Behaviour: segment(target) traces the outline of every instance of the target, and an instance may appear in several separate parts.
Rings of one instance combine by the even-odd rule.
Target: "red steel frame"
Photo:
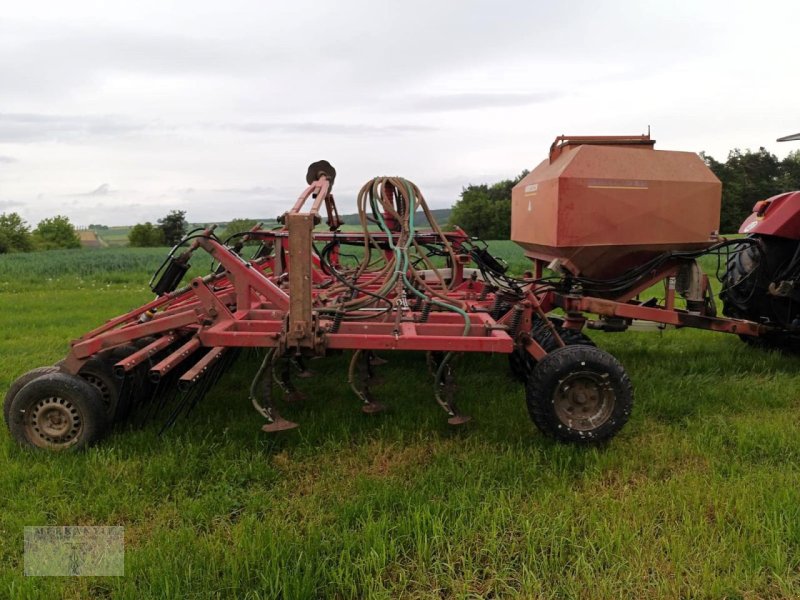
[[[627,320],[642,320],[680,327],[692,327],[752,336],[764,334],[768,328],[753,322],[708,316],[676,309],[674,281],[678,266],[667,265],[638,287],[612,299],[557,292],[544,283],[528,283],[524,298],[500,315],[493,311],[496,293],[479,278],[464,274],[469,258],[464,250],[452,268],[452,285],[432,281],[430,285],[444,296],[465,306],[472,326],[464,336],[464,318],[453,312],[434,310],[426,313],[398,300],[392,310],[363,321],[345,321],[335,326],[333,317],[318,308],[335,305],[338,298],[326,296],[326,288],[334,282],[311,251],[311,242],[363,243],[364,234],[337,231],[313,233],[323,200],[330,215],[333,205],[329,181],[324,175],[307,188],[284,218],[285,227],[277,231],[253,230],[248,237],[274,246],[272,255],[248,261],[215,239],[210,231],[192,243],[192,251],[204,250],[222,265],[217,273],[193,279],[190,285],[157,298],[143,306],[110,321],[74,341],[63,368],[75,374],[86,360],[102,351],[139,341],[143,346],[115,365],[118,374],[127,372],[168,348],[172,351],[149,370],[152,380],[160,379],[201,348],[210,349],[180,377],[182,383],[192,384],[231,347],[271,347],[283,352],[323,354],[329,349],[445,351],[510,353],[521,346],[537,360],[547,353],[529,334],[536,314],[547,321],[545,315],[558,307],[566,313],[565,327],[579,329],[585,325],[587,313]],[[667,281],[665,306],[644,306],[635,298],[639,293],[662,280]],[[469,237],[458,229],[445,235],[457,253]],[[364,290],[378,287],[373,275],[364,275],[355,284]],[[433,232],[416,232],[417,243],[433,242],[439,239]],[[299,212],[310,197],[315,198],[310,213]],[[534,271],[539,277],[546,265],[535,260]],[[373,240],[386,240],[387,233],[371,233]],[[555,339],[562,342],[554,328]]]

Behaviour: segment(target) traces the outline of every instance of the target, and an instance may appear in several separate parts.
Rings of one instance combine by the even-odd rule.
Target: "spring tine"
[[[284,419],[280,414],[274,404],[272,391],[273,379],[272,373],[275,361],[278,357],[277,351],[271,350],[266,353],[258,371],[255,376],[250,388],[250,398],[254,407],[268,422],[261,427],[264,432],[274,432],[293,429],[299,426],[295,423]],[[258,394],[263,400],[259,403]]]
[[[290,359],[283,359],[281,369],[273,369],[273,378],[275,382],[280,387],[284,394],[287,402],[298,402],[305,399],[304,395],[295,387],[291,379],[291,364]]]
[[[387,407],[373,398],[369,387],[369,383],[371,376],[370,353],[358,349],[353,355],[348,371],[348,381],[353,391],[362,400],[362,411],[367,414],[374,414],[385,411]]]
[[[298,369],[297,377],[302,378],[309,378],[313,376],[313,372],[309,370],[306,364],[304,357],[300,355],[296,355],[298,356],[293,356],[290,360],[291,364]]]
[[[471,417],[461,414],[456,405],[453,398],[455,389],[455,384],[450,363],[454,355],[453,351],[448,353],[442,357],[437,366],[434,384],[435,398],[437,402],[445,411],[448,415],[448,423],[452,425],[460,425],[470,421]],[[432,357],[432,361],[437,362],[436,357]]]

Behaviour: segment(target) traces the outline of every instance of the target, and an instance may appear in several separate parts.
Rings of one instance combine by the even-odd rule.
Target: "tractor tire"
[[[633,404],[633,392],[630,380],[620,362],[611,355],[595,347],[583,345],[576,345],[556,349],[540,360],[532,370],[526,382],[526,402],[531,419],[543,433],[560,441],[578,444],[594,444],[607,441],[617,434],[629,419]]]
[[[100,440],[108,430],[108,419],[105,407],[97,389],[79,377],[61,372],[40,375],[25,385],[16,395],[11,403],[9,427],[12,437],[23,446],[60,451],[67,450],[73,451],[85,449]]]
[[[521,348],[516,348],[509,356],[509,366],[513,377],[521,382],[525,382],[531,370],[536,364],[528,352]],[[594,341],[584,333],[573,329],[568,329],[563,326],[564,320],[557,317],[548,317],[566,346],[578,345],[595,346]],[[540,320],[532,326],[531,336],[546,352],[552,352],[560,347],[551,330],[545,323]]]
[[[723,302],[723,314],[729,317],[773,325],[778,327],[790,325],[795,315],[800,317],[800,305],[790,298],[773,296],[767,290],[780,271],[792,258],[797,250],[798,241],[768,236],[754,236],[748,237],[756,243],[740,245],[728,260],[720,297]],[[800,353],[800,338],[796,335],[777,333],[759,337],[739,336],[743,341],[752,346],[764,349]]]
[[[59,372],[60,370],[58,366],[45,366],[33,369],[25,373],[12,382],[5,396],[3,407],[3,417],[8,427],[10,427],[10,422],[9,418],[12,402],[19,391],[30,382],[42,375]]]

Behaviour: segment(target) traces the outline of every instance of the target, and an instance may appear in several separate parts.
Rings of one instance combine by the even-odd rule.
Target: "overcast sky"
[[[0,211],[18,211],[32,223],[58,212],[78,223],[126,224],[156,219],[174,207],[187,210],[189,221],[223,221],[235,217],[273,217],[287,209],[303,188],[306,165],[323,157],[338,168],[335,192],[342,213],[354,210],[354,191],[371,176],[396,173],[417,182],[434,208],[452,205],[464,185],[511,177],[539,162],[557,134],[639,134],[651,127],[659,149],[704,150],[723,160],[729,149],[765,147],[782,157],[800,143],[775,144],[775,138],[800,131],[800,2],[532,1],[250,1],[23,1],[0,0]]]

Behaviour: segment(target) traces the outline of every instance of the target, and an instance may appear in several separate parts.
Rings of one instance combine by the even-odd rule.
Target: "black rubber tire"
[[[73,451],[85,449],[100,440],[108,430],[109,424],[104,405],[96,388],[77,376],[59,372],[42,375],[26,384],[16,395],[11,403],[9,427],[12,437],[23,446],[60,451],[68,450]],[[68,434],[52,437],[41,426],[44,415],[35,411],[40,402],[47,402],[56,411],[66,412],[73,415]]]
[[[25,373],[13,381],[6,394],[3,405],[3,414],[4,420],[10,429],[9,417],[11,404],[14,398],[21,389],[28,383],[42,375],[57,372],[60,370],[58,366],[46,366],[33,369]]]
[[[723,302],[723,312],[725,316],[781,326],[786,326],[786,315],[800,315],[800,307],[791,299],[772,296],[768,292],[769,285],[784,266],[794,255],[797,249],[798,241],[768,236],[753,235],[748,238],[756,242],[752,244],[743,244],[728,259],[720,297]],[[800,352],[800,336],[778,333],[760,337],[740,336],[747,344],[761,349],[795,353]]]
[[[531,370],[536,363],[528,352],[520,348],[516,348],[509,356],[509,367],[514,378],[522,382],[526,381]],[[557,317],[547,317],[554,326],[562,340],[567,346],[574,345],[596,346],[593,340],[580,330],[568,329],[563,326],[564,320]],[[560,347],[547,324],[539,319],[532,328],[531,336],[546,352],[552,352]]]
[[[610,354],[593,346],[575,345],[556,349],[540,360],[532,370],[526,382],[526,402],[531,419],[543,433],[564,442],[580,444],[592,444],[607,441],[619,432],[629,419],[633,405],[633,389],[629,378],[620,362]],[[602,404],[601,420],[595,425],[590,418],[585,417],[579,420],[567,420],[558,415],[565,412],[556,405],[560,393],[567,393],[572,385],[588,381],[605,395]],[[577,398],[582,405],[586,400],[586,394],[582,394]],[[576,421],[581,422],[583,426],[577,426]]]
[[[78,376],[97,389],[103,403],[109,422],[114,423],[121,412],[121,391],[123,380],[117,377],[113,372],[113,363],[103,356],[95,356],[85,362],[79,371]]]

